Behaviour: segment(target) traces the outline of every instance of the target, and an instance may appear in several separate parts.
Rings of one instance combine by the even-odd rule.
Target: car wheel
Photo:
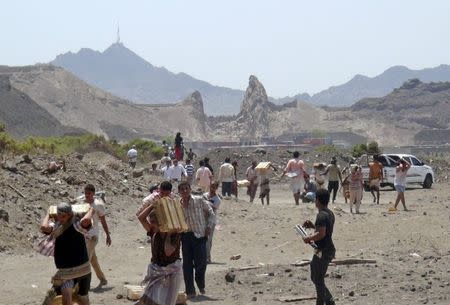
[[[432,184],[433,183],[432,178],[430,174],[427,174],[427,175],[423,183],[423,188],[427,189],[431,188]]]

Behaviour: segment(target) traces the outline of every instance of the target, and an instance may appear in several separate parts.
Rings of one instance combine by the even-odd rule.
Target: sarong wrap
[[[182,264],[181,260],[177,260],[177,261],[164,267],[158,265],[153,263],[149,264],[147,270],[147,274],[141,284],[142,286],[146,285],[142,296],[138,304],[141,305],[152,305],[156,304],[161,305],[175,305],[181,282],[181,278]]]
[[[90,263],[88,260],[87,262],[79,266],[71,268],[64,268],[58,269],[54,276],[52,278],[52,282],[54,286],[61,286],[65,281],[82,277],[89,274],[91,271],[90,267]]]

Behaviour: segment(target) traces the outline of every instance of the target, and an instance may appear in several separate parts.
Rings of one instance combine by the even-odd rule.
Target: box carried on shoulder
[[[90,209],[90,205],[86,203],[81,203],[83,204],[73,204],[72,207],[72,211],[75,216],[80,218],[84,216],[89,210]],[[56,217],[57,213],[57,205],[51,205],[48,210],[50,217]]]
[[[160,232],[179,233],[188,231],[188,227],[185,219],[183,210],[179,200],[167,197],[165,197],[158,200],[155,204],[155,209],[156,217],[158,221]]]
[[[267,174],[271,169],[271,163],[269,162],[261,162],[256,166],[255,170],[256,168],[257,173],[262,174]]]

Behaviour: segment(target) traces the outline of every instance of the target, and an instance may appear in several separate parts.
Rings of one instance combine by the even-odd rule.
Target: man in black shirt
[[[315,228],[315,233],[303,238],[304,242],[308,244],[315,242],[317,248],[310,264],[311,272],[311,279],[315,286],[317,294],[316,305],[334,305],[335,303],[331,294],[325,285],[325,281],[324,280],[328,266],[335,255],[335,248],[332,239],[333,228],[335,220],[333,212],[328,209],[330,194],[327,189],[319,189],[316,193],[316,206],[319,211],[316,218],[315,224],[308,220],[304,222],[303,226],[307,228]]]
[[[212,166],[209,164],[210,159],[207,157],[204,158],[204,163],[205,167],[206,167],[210,170],[212,174],[214,174]]]
[[[71,205],[67,203],[60,203],[57,207],[56,223],[50,223],[50,216],[47,214],[41,224],[41,231],[46,234],[49,234],[54,241],[54,259],[57,271],[52,280],[54,291],[62,295],[63,304],[72,304],[72,295],[73,289],[78,283],[78,291],[77,300],[79,304],[85,305],[89,305],[88,292],[90,288],[91,274],[88,254],[86,246],[84,234],[88,232],[87,230],[91,225],[93,211],[92,207],[81,220],[77,218],[72,211]],[[52,292],[49,292],[43,304],[48,304],[52,298]]]

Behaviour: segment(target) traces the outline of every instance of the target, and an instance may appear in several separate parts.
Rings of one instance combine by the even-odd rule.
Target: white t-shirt
[[[162,168],[161,169],[161,170],[163,177],[164,180],[170,180],[171,170],[171,168],[166,165]]]
[[[169,168],[170,174],[170,179],[173,180],[181,181],[182,175],[186,177],[187,175],[185,168],[182,165],[178,164],[177,166],[173,165]]]
[[[134,162],[136,161],[137,157],[137,150],[135,149],[131,149],[127,152],[127,156],[129,160],[129,161]]]
[[[105,206],[103,200],[96,198],[95,197],[94,202],[94,203],[90,206],[94,208],[94,212],[92,218],[93,225],[92,226],[87,235],[87,237],[98,237],[99,235],[99,227],[100,217],[106,216],[105,215]]]

